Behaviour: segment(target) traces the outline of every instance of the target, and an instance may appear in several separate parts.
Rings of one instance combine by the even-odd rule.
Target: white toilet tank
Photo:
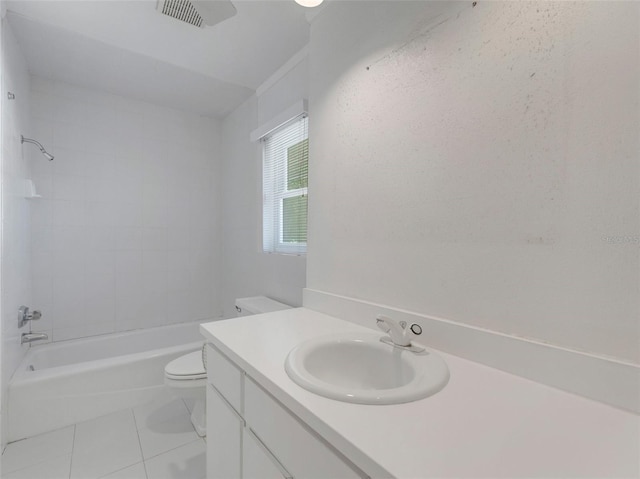
[[[291,308],[291,306],[285,304],[263,296],[256,296],[254,297],[240,298],[236,299],[235,305],[236,307],[237,317],[247,316],[257,314],[272,312]]]

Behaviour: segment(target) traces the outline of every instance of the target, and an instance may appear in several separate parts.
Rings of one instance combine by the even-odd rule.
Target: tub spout
[[[44,333],[32,332],[34,333],[22,333],[21,338],[21,344],[34,342],[32,341],[47,340],[48,338],[48,334]]]

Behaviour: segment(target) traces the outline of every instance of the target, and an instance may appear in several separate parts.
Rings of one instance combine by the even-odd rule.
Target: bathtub
[[[143,404],[165,393],[164,380],[164,367],[172,359],[200,348],[204,341],[199,332],[199,323],[187,323],[131,332],[117,333],[31,347],[9,384],[7,408],[8,440],[13,441],[56,429],[123,409]]]

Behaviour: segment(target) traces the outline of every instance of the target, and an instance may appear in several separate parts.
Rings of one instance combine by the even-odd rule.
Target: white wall
[[[30,305],[32,300],[30,277],[30,257],[29,246],[30,236],[29,201],[24,198],[24,184],[29,175],[29,164],[27,160],[31,145],[20,145],[20,134],[29,132],[29,105],[30,101],[29,80],[26,64],[10,26],[2,19],[2,102],[2,169],[1,176],[2,234],[0,260],[1,316],[1,386],[0,393],[1,415],[5,416],[5,401],[8,383],[28,347],[20,345],[20,334],[29,330],[25,327],[19,330],[17,326],[17,311],[22,304]],[[7,92],[12,92],[15,96],[14,100],[7,100]],[[6,437],[2,434],[2,444],[4,445]]]
[[[265,295],[297,307],[302,304],[302,290],[305,286],[306,256],[267,254],[262,252],[262,156],[261,143],[250,143],[249,136],[251,131],[276,116],[297,101],[308,96],[308,65],[305,57],[300,62],[283,72],[281,77],[258,97],[254,95],[225,119],[222,126],[222,134],[224,210],[223,216],[224,234],[224,317],[235,317],[234,299],[240,297]]]
[[[307,287],[572,348],[639,362],[639,212],[639,4],[631,2],[478,2],[474,8],[470,2],[335,2],[312,23],[310,50],[310,224]]]
[[[34,304],[42,309],[44,316],[37,328],[49,332],[54,341],[221,316],[220,291],[220,194],[219,121],[37,77],[32,77],[32,133],[56,158],[50,163],[38,154],[33,159],[34,181],[43,199],[32,200]]]

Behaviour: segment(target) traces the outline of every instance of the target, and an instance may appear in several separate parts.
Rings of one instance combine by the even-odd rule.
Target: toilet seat
[[[206,379],[207,376],[202,359],[202,352],[198,350],[177,358],[167,364],[165,368],[165,378],[176,381]]]

